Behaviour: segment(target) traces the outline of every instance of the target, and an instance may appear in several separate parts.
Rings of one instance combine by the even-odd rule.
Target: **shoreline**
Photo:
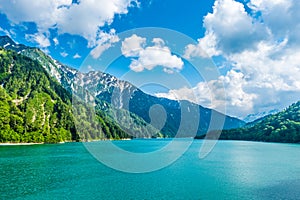
[[[55,143],[8,143],[10,142],[4,143],[0,143],[0,146],[28,146],[35,145],[52,144],[57,144],[74,143],[88,143],[102,141],[128,141],[133,139],[130,138],[126,138],[122,139],[117,139],[119,140],[111,139],[103,139],[97,140],[81,141],[66,141]]]
[[[0,143],[0,147],[3,146],[30,146],[35,145],[52,144],[56,144],[75,143],[90,143],[102,141],[126,141],[135,140],[131,138],[125,138],[123,139],[117,139],[119,140],[111,139],[102,139],[98,140],[82,141],[67,141],[56,143],[8,143]],[[273,144],[271,143],[278,144],[291,144],[300,145],[300,143],[279,142],[271,142],[261,141],[245,140],[223,139],[218,139],[218,141],[232,141],[249,142],[260,143],[264,143]],[[156,138],[157,140],[172,139],[179,139],[177,138]],[[203,139],[198,138],[194,138],[194,140],[214,140],[212,139],[207,139],[201,138]],[[153,139],[153,138],[148,138],[145,140],[154,140]],[[184,138],[178,138],[181,139],[186,139]],[[144,140],[146,139],[144,138],[141,139]]]
[[[45,144],[43,143],[0,143],[0,146],[23,146],[36,145]]]

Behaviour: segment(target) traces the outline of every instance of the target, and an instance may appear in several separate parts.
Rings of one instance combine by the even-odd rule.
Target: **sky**
[[[300,99],[300,0],[187,0],[183,1],[175,0],[53,0],[42,1],[30,0],[0,0],[0,35],[7,35],[17,42],[30,46],[36,46],[59,61],[72,67],[79,69],[104,71],[131,82],[146,92],[157,96],[180,100],[185,99],[242,119],[248,115],[276,110],[281,110]]]

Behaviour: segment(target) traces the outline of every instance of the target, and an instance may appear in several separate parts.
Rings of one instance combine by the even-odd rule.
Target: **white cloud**
[[[58,38],[53,38],[53,41],[55,46],[59,45],[59,41]]]
[[[300,61],[300,49],[297,51],[292,51],[287,50],[286,55],[276,60],[272,60],[272,50],[277,48],[281,45],[276,46],[260,43],[258,51],[249,51],[238,54],[232,55],[231,59],[235,67],[225,75],[220,77],[216,80],[209,81],[209,83],[201,82],[193,89],[184,88],[177,90],[170,90],[169,93],[161,94],[157,94],[157,96],[181,100],[189,100],[198,104],[221,111],[225,105],[228,114],[242,119],[250,113],[257,113],[266,112],[275,109],[282,109],[299,100],[300,98],[300,69],[299,65]],[[224,90],[226,98],[222,92]]]
[[[186,47],[185,56],[187,58],[198,56],[205,57],[210,56],[214,56],[222,54],[227,54],[240,52],[246,49],[253,49],[258,42],[263,39],[267,37],[268,33],[267,29],[257,20],[253,18],[246,12],[243,4],[232,0],[217,0],[213,7],[213,13],[209,13],[204,17],[203,24],[206,30],[205,37],[198,39],[198,45],[189,45]]]
[[[48,38],[45,34],[38,34],[40,33],[36,34],[28,35],[28,34],[25,36],[28,41],[29,39],[29,41],[38,43],[39,47],[44,48],[46,48],[50,46],[51,44],[50,45],[50,40]]]
[[[206,58],[208,57],[220,55],[221,51],[216,49],[217,41],[216,42],[216,37],[213,33],[209,32],[204,38],[198,39],[198,44],[190,44],[185,47],[184,57],[187,59],[191,59],[193,57],[201,57]]]
[[[200,103],[199,101],[201,100],[197,99],[196,92],[196,88],[192,88],[184,87],[177,90],[171,90],[167,93],[156,93],[155,96],[160,97],[167,98],[175,100],[188,100],[195,103]],[[209,90],[207,90],[205,94],[208,94],[209,92]],[[210,104],[211,104],[210,100],[209,103]]]
[[[132,0],[82,0],[77,3],[72,3],[72,0],[49,0],[45,1],[27,0],[10,1],[0,0],[0,11],[7,16],[9,20],[15,24],[26,22],[34,22],[37,26],[39,34],[45,33],[51,29],[57,29],[59,34],[68,33],[74,35],[79,35],[88,40],[90,48],[96,45],[98,40],[101,35],[99,35],[99,27],[102,27],[106,24],[111,24],[116,14],[126,14],[128,11],[128,7],[133,6],[132,2],[137,2]]]
[[[146,44],[146,38],[144,38],[140,37],[135,34],[134,34],[130,37],[124,39],[126,40],[122,41],[122,45],[121,50],[123,55],[127,57],[137,57],[139,56],[139,52],[142,51]]]
[[[77,53],[73,56],[74,59],[78,59],[82,57]]]
[[[91,51],[91,54],[94,59],[95,59],[99,58],[102,54],[104,52],[111,47],[111,44],[109,43],[103,43],[105,44],[100,44]]]
[[[165,43],[163,39],[159,38],[153,38],[152,43],[154,43],[155,47],[156,46],[162,47],[165,46]]]
[[[69,54],[65,52],[62,52],[59,54],[63,57],[67,57]]]
[[[234,116],[241,117],[245,116],[250,113],[253,109],[253,100],[257,98],[256,94],[250,93],[245,92],[245,83],[244,74],[231,70],[224,76],[220,76],[217,80],[213,80],[206,82],[202,82],[198,83],[196,87],[192,88],[186,88],[186,87],[176,90],[171,90],[167,93],[159,93],[155,96],[169,98],[177,100],[186,100],[223,112],[225,107],[227,111],[230,111],[229,114]]]
[[[112,47],[113,44],[118,42],[120,40],[118,36],[115,34],[115,30],[113,29],[111,29],[109,33],[101,32],[100,33],[100,38],[97,42],[97,46],[91,51],[91,54],[94,59],[98,59],[102,54],[105,51],[111,47]]]
[[[141,72],[146,69],[151,70],[158,66],[162,66],[166,73],[173,73],[174,70],[181,70],[184,64],[181,58],[177,57],[176,55],[172,55],[171,50],[165,45],[164,41],[160,38],[155,38],[152,40],[153,46],[146,46],[146,38],[142,38],[134,34],[130,37],[125,39],[122,43],[122,47],[121,48],[122,52],[125,57],[131,57],[132,61],[130,65],[130,69],[136,72]]]
[[[275,40],[281,40],[284,38],[288,37],[290,45],[300,45],[300,36],[299,38],[300,30],[300,14],[299,10],[300,6],[300,1],[294,0],[277,0],[273,1],[261,0],[251,0],[247,5],[252,8],[254,12],[260,13],[261,18],[264,23],[270,30]]]
[[[288,0],[251,0],[248,5],[252,11],[249,15],[242,4],[233,0],[217,0],[213,8],[213,12],[204,17],[204,26],[206,30],[205,36],[199,39],[196,45],[192,44],[188,45],[185,50],[185,56],[188,60],[194,57],[203,57],[221,55],[225,61],[223,61],[232,65],[231,69],[227,74],[207,83],[200,82],[196,87],[191,89],[183,88],[179,90],[171,90],[169,93],[157,95],[178,99],[187,99],[209,107],[217,109],[221,104],[226,105],[228,114],[242,118],[251,113],[259,113],[269,111],[275,109],[282,109],[294,102],[300,99],[300,29],[300,1]],[[220,98],[219,91],[225,89],[226,98]],[[192,98],[193,95],[198,98]]]

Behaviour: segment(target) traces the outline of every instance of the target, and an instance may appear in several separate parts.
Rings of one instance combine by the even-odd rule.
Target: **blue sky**
[[[249,114],[265,112],[276,109],[282,109],[300,99],[300,14],[300,2],[296,0],[188,0],[184,1],[174,0],[76,0],[50,0],[46,1],[24,0],[9,1],[0,0],[0,34],[12,37],[16,42],[39,47],[54,58],[72,67],[79,69],[93,69],[105,71],[131,82],[151,94],[174,99],[186,99],[217,110],[242,118]]]
[[[115,29],[118,33],[136,28],[147,27],[162,27],[178,31],[196,40],[200,37],[203,36],[205,31],[202,27],[202,19],[206,14],[212,10],[213,0],[203,0],[199,1],[195,0],[189,0],[185,2],[168,0],[161,1],[161,0],[145,0],[141,1],[138,1],[138,7],[136,2],[131,2],[132,6],[127,8],[128,12],[127,14],[120,14],[116,13],[111,24],[105,24],[100,30],[108,31],[111,29]],[[92,48],[87,48],[87,41],[83,38],[76,35],[66,33],[58,35],[56,30],[50,28],[49,32],[47,36],[50,42],[50,46],[46,45],[50,55],[64,63],[76,68],[80,66],[85,57],[88,55]],[[38,28],[33,21],[17,20],[22,24],[11,24],[4,12],[0,14],[1,28],[12,33],[10,34],[17,42],[32,46],[40,46],[42,49],[45,45],[40,45],[39,42],[33,40],[25,39],[25,34],[32,34],[36,33]],[[55,46],[54,43],[53,38],[57,38],[59,41],[59,46]],[[72,59],[77,52],[82,58]],[[2,35],[7,33],[0,31]],[[73,26],[77,26],[76,21]]]

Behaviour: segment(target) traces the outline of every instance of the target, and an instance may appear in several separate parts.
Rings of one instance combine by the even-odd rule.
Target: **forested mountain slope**
[[[187,130],[183,136],[191,137],[194,134],[201,135],[206,133],[210,124],[212,113],[220,118],[225,118],[224,129],[229,129],[243,126],[245,123],[237,118],[231,117],[218,112],[187,101],[175,101],[163,98],[158,98],[145,93],[138,88],[128,82],[119,79],[109,74],[97,71],[91,71],[87,73],[83,73],[77,70],[64,65],[53,59],[37,48],[28,47],[16,43],[6,36],[0,37],[0,45],[7,49],[15,51],[18,55],[22,55],[30,58],[37,62],[54,81],[55,78],[60,87],[65,89],[71,102],[70,94],[80,96],[82,101],[88,98],[85,95],[88,93],[95,97],[95,112],[100,115],[112,124],[122,129],[133,137],[173,137],[177,134],[181,120],[181,113],[195,111],[199,115],[191,116],[187,120],[192,122],[196,121],[198,128],[196,132]],[[149,114],[150,107],[160,105],[166,110],[166,120],[164,126],[160,128],[160,122],[158,127],[150,125],[151,121]],[[88,134],[85,128],[79,133],[86,132],[83,138],[89,138],[90,130]],[[109,138],[115,138],[112,135],[119,137],[120,134],[109,134]],[[77,116],[75,111],[75,116],[81,120],[87,121]],[[92,135],[97,135],[97,133],[92,133]]]
[[[253,125],[248,127],[224,131],[221,135],[221,139],[240,140],[262,141],[271,142],[300,143],[300,101],[294,104],[293,104],[283,111],[266,117],[264,119]]]
[[[79,101],[76,107],[72,109],[71,94],[64,89],[57,81],[46,72],[39,62],[17,53],[0,48],[0,142],[50,142],[48,143],[76,140],[82,140],[106,138],[123,138],[129,136],[103,114],[105,113],[98,112],[94,119],[88,120],[81,116],[87,111],[88,107]],[[99,129],[99,131],[89,130],[92,129]]]

